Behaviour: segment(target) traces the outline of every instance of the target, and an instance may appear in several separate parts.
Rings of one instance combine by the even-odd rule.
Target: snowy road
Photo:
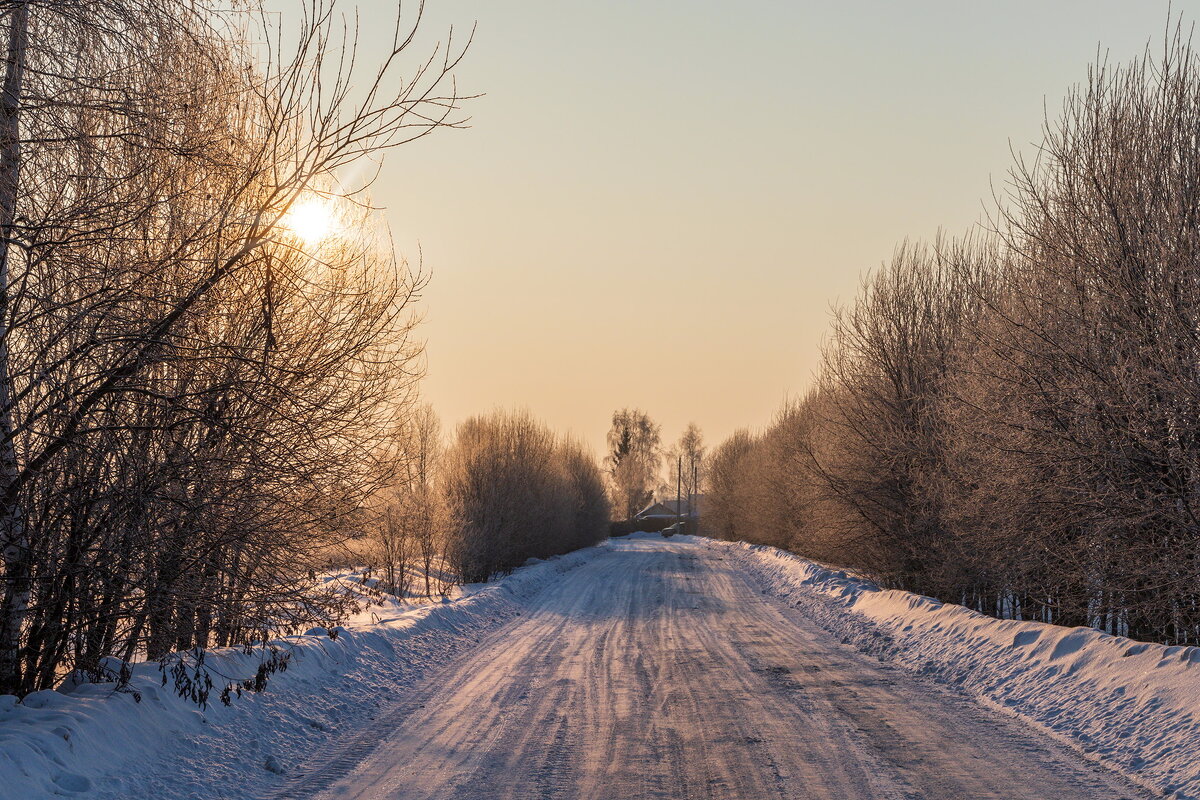
[[[398,699],[402,704],[362,735],[299,774],[281,797],[469,799],[766,798],[1028,798],[1061,800],[1142,797],[1142,793],[1020,724],[843,646],[796,611],[763,597],[733,558],[686,541],[645,539],[622,542],[564,577],[537,597],[534,608]]]

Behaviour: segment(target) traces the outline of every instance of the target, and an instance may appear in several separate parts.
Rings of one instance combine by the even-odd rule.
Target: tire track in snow
[[[797,611],[765,598],[736,562],[685,540],[637,539],[621,542],[548,588],[532,602],[531,609],[408,693],[409,700],[280,795],[348,800],[488,800],[508,798],[669,798],[676,800],[707,798],[887,798],[891,800],[979,798],[1081,800],[1147,796],[1022,725],[841,645]]]

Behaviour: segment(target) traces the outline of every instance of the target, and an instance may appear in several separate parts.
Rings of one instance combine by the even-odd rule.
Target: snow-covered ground
[[[345,623],[346,627],[355,627],[377,621],[381,618],[411,610],[413,605],[439,601],[444,596],[453,599],[462,595],[462,588],[454,582],[450,568],[439,558],[432,562],[427,593],[424,573],[419,564],[409,564],[403,567],[405,588],[403,598],[383,589],[383,569],[362,567],[334,569],[317,576],[319,588],[331,589],[358,602],[360,611],[350,616]],[[373,554],[368,551],[355,554],[362,557],[362,563],[371,563]]]
[[[1038,623],[994,619],[959,606],[901,591],[881,590],[867,582],[770,547],[704,541],[705,546],[739,558],[757,576],[766,591],[796,606],[841,640],[890,663],[955,686],[987,704],[1031,722],[1064,743],[1170,798],[1200,798],[1200,648],[1140,643],[1085,627],[1069,628]]]
[[[261,694],[248,693],[203,711],[162,685],[156,665],[138,666],[132,683],[142,702],[105,684],[0,700],[0,798],[80,797],[99,798],[560,798],[673,797],[1089,798],[1142,797],[1142,791],[1075,752],[1118,768],[1161,795],[1200,798],[1200,658],[1194,649],[1141,645],[1088,630],[999,621],[907,593],[879,591],[868,584],[773,549],[691,538],[637,535],[527,567],[492,585],[469,587],[451,602],[368,610],[332,638],[322,632],[286,640],[292,659]],[[253,675],[261,657],[223,650],[209,656],[212,672],[241,680]]]
[[[805,612],[770,597],[739,551],[684,538],[663,539],[656,536],[615,541],[564,580],[543,590],[526,613],[414,691],[373,737],[352,740],[287,785],[279,797],[354,800],[483,800],[657,798],[821,798],[1091,800],[1144,797],[1141,791],[1014,719],[983,708],[966,697],[858,652],[820,629]]]
[[[0,800],[33,800],[44,797],[149,798],[247,798],[270,792],[287,775],[334,743],[360,731],[408,687],[526,609],[526,603],[548,585],[561,581],[563,574],[596,557],[604,546],[523,567],[497,583],[464,587],[457,599],[412,607],[364,594],[364,608],[331,638],[323,629],[277,641],[282,651],[291,654],[286,671],[274,673],[264,693],[244,693],[225,706],[218,698],[222,682],[252,678],[263,656],[232,649],[209,651],[205,664],[215,684],[206,710],[175,695],[171,680],[164,687],[157,663],[136,665],[129,693],[113,693],[114,684],[84,684],[69,694],[44,690],[21,700],[0,694]]]

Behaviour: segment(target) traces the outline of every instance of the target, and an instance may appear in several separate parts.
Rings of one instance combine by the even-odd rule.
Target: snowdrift
[[[417,680],[524,610],[525,602],[567,572],[608,547],[602,546],[530,564],[497,582],[465,587],[460,599],[416,607],[364,626],[334,629],[334,638],[322,628],[272,643],[291,654],[286,671],[273,673],[264,693],[244,693],[225,706],[218,697],[223,685],[214,686],[206,709],[177,696],[170,678],[164,687],[157,663],[135,664],[128,692],[114,692],[115,684],[83,684],[70,692],[42,691],[23,698],[0,695],[0,800],[25,800],[63,796],[90,797],[249,798],[269,794],[287,773],[340,735],[370,723],[376,712],[388,708],[395,689]],[[209,651],[205,664],[214,682],[252,680],[263,659],[261,652],[247,653],[231,648]]]
[[[1200,648],[1146,644],[1084,628],[1068,628],[1040,623],[993,619],[960,606],[901,591],[883,590],[866,581],[770,547],[696,539],[709,547],[720,548],[740,558],[762,583],[763,590],[803,609],[827,630],[860,649],[962,689],[987,703],[1027,720],[1084,753],[1164,795],[1180,799],[1200,797]]]

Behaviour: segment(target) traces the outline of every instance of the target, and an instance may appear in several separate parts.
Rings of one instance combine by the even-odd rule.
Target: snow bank
[[[1200,798],[1200,647],[1171,647],[1137,642],[1090,629],[994,619],[962,607],[905,592],[880,589],[870,583],[773,548],[696,539],[738,555],[767,591],[806,611],[825,629],[863,650],[961,689],[1032,723],[1093,758],[1172,798]]]
[[[466,587],[461,598],[405,610],[371,624],[336,628],[335,639],[322,629],[274,642],[291,655],[286,671],[276,672],[263,693],[244,693],[226,706],[217,698],[225,682],[253,678],[263,658],[234,648],[210,651],[205,662],[215,684],[207,710],[177,696],[170,680],[164,687],[157,663],[135,665],[130,688],[141,697],[138,703],[131,692],[114,692],[115,684],[84,684],[67,694],[48,690],[24,697],[0,696],[0,800],[29,800],[46,797],[91,797],[247,798],[268,794],[289,772],[339,735],[363,726],[391,705],[390,695],[400,686],[412,683],[524,610],[526,602],[564,573],[609,549],[605,545],[525,566],[496,583]]]

